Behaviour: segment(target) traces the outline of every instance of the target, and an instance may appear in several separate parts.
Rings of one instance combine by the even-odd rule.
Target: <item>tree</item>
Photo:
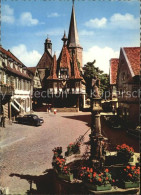
[[[92,61],[94,62],[87,62],[87,64],[85,64],[83,69],[84,71],[84,78],[86,82],[86,91],[88,95],[89,96],[90,96],[92,88],[91,86],[92,80],[92,78],[97,77],[100,81],[100,86],[99,91],[100,89],[100,94],[101,94],[103,99],[105,92],[106,91],[109,89],[109,75],[105,73],[97,67],[95,67],[96,60]]]

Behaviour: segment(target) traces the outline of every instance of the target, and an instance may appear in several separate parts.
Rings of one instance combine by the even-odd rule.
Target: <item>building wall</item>
[[[43,69],[38,69],[39,74],[42,82],[42,80],[43,80],[45,76],[45,71],[47,70]]]
[[[78,48],[76,49],[77,53],[77,58],[80,64],[80,68],[82,69],[83,64],[82,53],[83,49],[82,48]]]
[[[5,95],[3,99],[2,100],[2,105],[4,113],[5,116],[11,120],[11,117],[16,116],[22,113],[29,112],[31,111],[31,80],[30,80],[27,78],[6,70],[4,69],[3,68],[3,64],[4,62],[6,67],[9,63],[11,68],[15,65],[15,67],[22,66],[18,64],[13,60],[12,62],[11,58],[9,62],[9,57],[6,57],[6,54],[5,57],[5,58],[0,57],[0,88],[3,89]],[[20,73],[23,73],[24,71],[26,71],[21,68],[19,69]],[[15,101],[13,100],[15,100],[20,104],[18,105]],[[22,109],[20,108],[22,107],[18,106],[20,105],[24,108]],[[16,107],[19,111],[18,111],[14,108]]]
[[[75,52],[76,59],[77,59],[80,64],[80,68],[81,70],[83,65],[82,62],[83,64],[82,55],[83,49],[81,48],[74,48]],[[69,52],[71,57],[72,57],[72,50],[73,49],[69,48]]]
[[[131,125],[135,126],[139,124],[139,98],[137,97],[133,97],[130,95],[135,89],[138,90],[139,88],[139,84],[136,82],[135,81],[131,74],[127,63],[124,57],[122,51],[120,54],[120,58],[118,71],[117,80],[118,97],[119,109],[121,110],[121,114],[123,118],[130,126],[131,123]]]

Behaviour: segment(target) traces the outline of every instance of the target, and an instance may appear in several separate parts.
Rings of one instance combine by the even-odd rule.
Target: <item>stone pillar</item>
[[[93,98],[91,101],[92,110],[91,113],[92,113],[91,118],[91,132],[90,136],[91,150],[91,154],[90,159],[93,167],[97,167],[102,168],[104,163],[103,147],[102,143],[104,139],[104,138],[101,133],[101,126],[100,115],[100,111],[102,111],[101,102],[100,98]]]
[[[98,112],[95,116],[95,126],[96,136],[99,136],[97,137],[102,136],[101,133],[101,124],[100,115]]]

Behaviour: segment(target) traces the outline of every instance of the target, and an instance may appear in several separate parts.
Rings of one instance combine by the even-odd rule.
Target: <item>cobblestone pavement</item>
[[[6,127],[6,129],[1,129],[0,132],[1,139],[0,144],[2,156],[0,160],[0,185],[3,187],[9,187],[9,193],[14,194],[25,194],[29,190],[30,186],[29,182],[24,178],[25,174],[27,178],[31,176],[35,176],[35,177],[44,175],[44,170],[51,168],[52,154],[53,156],[52,150],[54,147],[61,146],[63,147],[63,152],[65,152],[68,144],[75,141],[79,136],[84,134],[89,128],[91,120],[90,113],[81,112],[77,113],[57,113],[55,116],[53,113],[47,114],[49,113],[37,112],[38,116],[43,117],[44,121],[43,125],[39,127],[27,126],[28,125],[13,124]],[[114,145],[125,143],[129,145],[134,147],[136,152],[139,152],[139,145],[137,140],[132,137],[127,136],[124,130],[119,130],[109,129],[102,118],[102,132],[104,136],[109,138],[110,147],[111,151],[114,150]],[[23,179],[16,177],[10,177],[10,173],[22,175]],[[84,142],[88,142],[90,131],[86,134]],[[82,148],[82,154],[85,150],[85,144]]]
[[[39,127],[35,127],[31,126],[16,124],[12,124],[12,126],[7,126],[6,129],[1,129],[1,140],[0,144],[2,155],[0,162],[1,174],[1,181],[0,185],[4,187],[9,187],[9,193],[14,194],[21,194],[25,193],[29,190],[30,186],[26,179],[21,179],[18,177],[10,177],[10,174],[14,173],[24,175],[36,176],[43,175],[45,170],[51,168],[52,155],[53,155],[52,151],[53,147],[62,146],[64,153],[68,144],[74,141],[81,135],[85,133],[88,129],[88,121],[90,121],[90,116],[89,118],[90,113],[81,113],[83,112],[75,113],[57,113],[55,116],[53,113],[47,114],[49,113],[41,113],[41,112],[37,115],[43,117],[44,121],[43,125]],[[89,132],[85,138],[87,141]]]

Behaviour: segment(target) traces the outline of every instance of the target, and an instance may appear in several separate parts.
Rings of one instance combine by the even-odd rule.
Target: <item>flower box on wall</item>
[[[134,182],[131,181],[127,182],[123,182],[121,185],[121,187],[125,189],[130,188],[138,188],[139,186],[139,182]]]
[[[101,185],[97,185],[89,183],[84,184],[86,185],[89,190],[100,191],[112,190],[110,189],[112,188],[111,184]]]
[[[73,180],[73,174],[68,174],[70,175],[60,173],[59,172],[58,177],[64,180],[71,181]]]
[[[125,144],[121,144],[123,145],[117,145],[116,149],[117,151],[117,156],[119,163],[126,164],[130,163],[128,162],[133,162],[133,158],[132,158],[134,154],[134,149],[131,147]]]

